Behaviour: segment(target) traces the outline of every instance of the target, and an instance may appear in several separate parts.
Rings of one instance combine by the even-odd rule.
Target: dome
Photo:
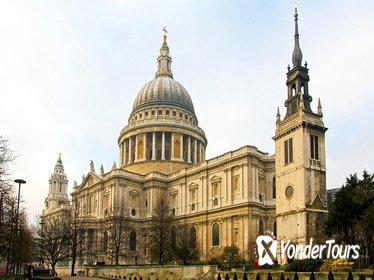
[[[190,96],[187,91],[180,83],[176,81],[171,77],[167,75],[161,75],[146,84],[139,92],[134,102],[133,107],[133,112],[138,109],[148,106],[159,105],[167,105],[176,106],[189,111],[195,115],[194,107]]]

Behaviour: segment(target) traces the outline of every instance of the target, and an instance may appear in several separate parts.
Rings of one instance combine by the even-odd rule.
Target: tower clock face
[[[294,190],[292,186],[290,185],[286,187],[285,194],[288,199],[290,199],[293,195],[294,194]]]

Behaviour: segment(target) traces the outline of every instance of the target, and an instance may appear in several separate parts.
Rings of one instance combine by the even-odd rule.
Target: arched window
[[[108,232],[106,231],[104,231],[103,242],[103,251],[105,252],[107,251],[108,243]]]
[[[190,230],[190,247],[192,248],[196,248],[196,228],[194,227],[193,226]]]
[[[135,231],[131,231],[130,236],[130,251],[136,251],[137,236]]]
[[[171,239],[171,247],[174,251],[176,248],[176,231],[174,227],[173,227],[171,231],[171,237],[170,235]]]
[[[259,220],[259,234],[262,235],[264,234],[264,224],[262,220]]]
[[[132,216],[135,216],[136,214],[136,212],[135,208],[132,208],[131,213]]]
[[[219,226],[216,222],[214,225],[213,223],[212,230],[212,246],[219,246],[220,233],[219,232]]]
[[[276,197],[276,179],[277,178],[273,177],[272,186],[272,196],[274,200]]]
[[[176,211],[175,208],[172,208],[172,216],[175,216]]]

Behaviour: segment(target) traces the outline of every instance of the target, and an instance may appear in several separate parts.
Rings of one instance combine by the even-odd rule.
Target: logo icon
[[[272,265],[276,259],[277,251],[277,241],[270,236],[265,235],[261,235],[257,237],[256,241],[259,258],[259,265],[261,266],[267,264]]]

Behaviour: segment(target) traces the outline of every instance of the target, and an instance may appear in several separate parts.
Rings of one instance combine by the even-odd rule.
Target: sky
[[[282,117],[285,112],[284,102],[287,96],[286,79],[287,64],[291,64],[294,28],[293,15],[294,4],[292,0],[223,1],[219,0],[194,1],[190,0],[166,1],[143,0],[133,1],[117,0],[57,1],[10,1],[0,0],[0,135],[9,140],[11,149],[16,152],[18,158],[10,165],[11,179],[22,178],[28,182],[22,186],[22,205],[26,208],[31,221],[41,213],[48,190],[48,181],[60,152],[69,181],[69,193],[74,181],[81,182],[82,174],[88,174],[90,160],[94,160],[97,171],[101,163],[107,171],[119,157],[117,141],[120,131],[127,123],[134,99],[143,85],[155,77],[156,60],[162,41],[162,27],[167,26],[174,78],[186,88],[192,98],[200,126],[205,132],[208,140],[207,153],[208,159],[246,145],[252,145],[270,154],[274,153],[273,135],[275,131],[276,111],[279,105]],[[309,90],[313,98],[312,107],[316,111],[318,97],[321,99],[325,126],[329,128],[326,135],[327,188],[341,187],[348,175],[357,172],[360,176],[363,170],[374,172],[373,131],[374,112],[372,105],[374,101],[373,71],[374,59],[374,18],[374,0],[349,1],[345,0],[300,0],[298,4],[300,43],[304,58],[308,63],[310,77]]]

